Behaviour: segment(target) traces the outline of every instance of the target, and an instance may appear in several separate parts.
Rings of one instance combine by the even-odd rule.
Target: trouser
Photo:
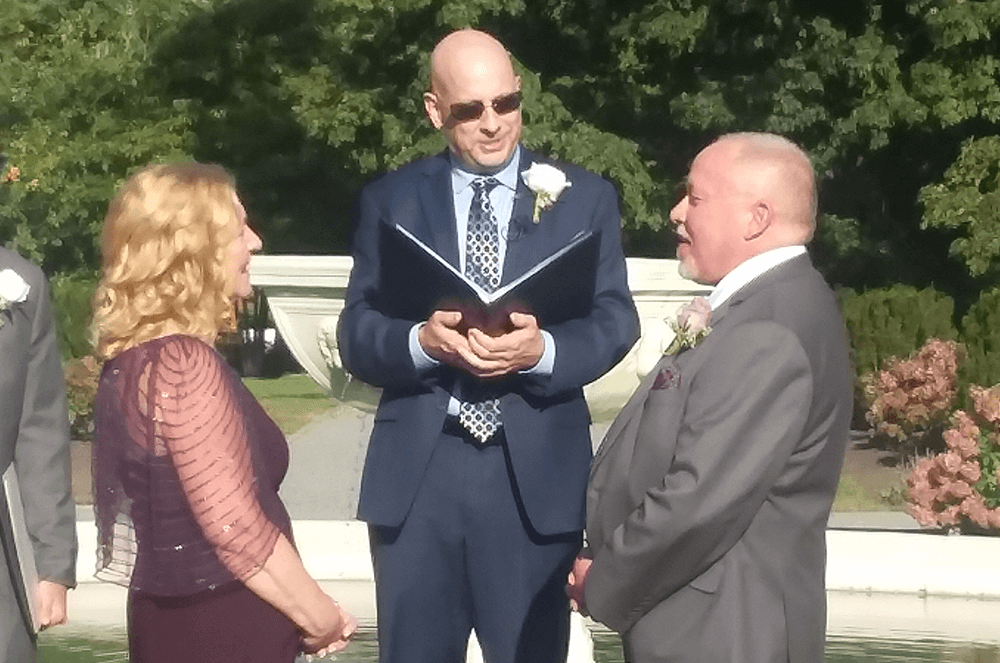
[[[0,541],[0,663],[29,663],[35,660],[35,645],[30,635],[17,600],[10,572],[7,564],[3,541]]]
[[[541,537],[530,526],[520,502],[501,428],[487,447],[474,444],[470,437],[452,427],[446,428],[430,460],[408,516],[401,527],[369,526],[376,583],[380,663],[458,663],[464,660],[470,629],[474,628],[488,663],[554,663],[566,660],[570,615],[564,588],[572,561],[581,546],[581,532]]]

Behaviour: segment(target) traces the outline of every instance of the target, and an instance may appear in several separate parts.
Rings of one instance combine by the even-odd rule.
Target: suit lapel
[[[633,393],[606,433],[596,453],[591,474],[593,475],[602,461],[617,445],[624,436],[623,434],[630,421],[641,415],[647,398],[657,374],[666,366],[675,361],[675,357],[671,355],[664,355]]]
[[[531,231],[533,226],[532,215],[534,197],[519,175],[538,159],[535,154],[522,147],[518,170],[517,187],[511,216],[508,226],[506,252],[501,280],[502,284],[508,283],[522,274],[546,256],[540,254],[541,248],[538,241],[532,241]]]
[[[413,229],[415,234],[430,245],[441,256],[454,266],[459,267],[459,252],[452,186],[450,174],[450,163],[447,152],[443,152],[433,159],[429,160],[419,190],[419,197],[424,227]]]

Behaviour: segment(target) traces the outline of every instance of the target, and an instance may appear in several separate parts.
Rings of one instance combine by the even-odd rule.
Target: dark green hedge
[[[989,387],[1000,383],[1000,287],[983,293],[975,304],[971,306],[962,320],[961,341],[966,345],[967,357],[962,372],[965,383]]]
[[[884,368],[887,361],[895,357],[905,358],[931,338],[955,340],[959,336],[952,320],[955,307],[951,298],[931,288],[920,290],[910,286],[898,285],[890,287],[867,291],[859,294],[849,290],[838,293],[846,324],[850,335],[857,375]]]
[[[96,274],[88,272],[69,275],[57,275],[50,280],[53,310],[60,349],[64,360],[81,357],[91,354],[92,349],[89,339],[89,332],[91,320],[91,300],[98,280]]]

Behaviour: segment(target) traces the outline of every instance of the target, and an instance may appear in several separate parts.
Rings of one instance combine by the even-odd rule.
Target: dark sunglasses
[[[485,106],[483,102],[478,100],[469,102],[455,103],[450,106],[450,117],[457,122],[465,122],[479,119],[485,111]],[[497,97],[489,103],[497,114],[503,115],[513,112],[520,107],[522,100],[522,95],[520,91],[515,92]]]

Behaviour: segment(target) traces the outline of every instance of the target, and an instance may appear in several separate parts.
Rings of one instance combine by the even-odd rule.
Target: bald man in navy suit
[[[357,377],[383,389],[362,480],[358,517],[369,523],[377,590],[380,661],[455,663],[463,660],[470,629],[474,627],[487,660],[498,663],[563,661],[566,657],[569,613],[562,584],[582,537],[586,483],[591,459],[590,418],[581,387],[601,376],[623,357],[638,337],[638,317],[627,286],[617,195],[610,183],[578,167],[545,159],[521,146],[521,83],[502,44],[480,31],[462,30],[444,37],[431,55],[431,87],[423,98],[428,117],[448,141],[448,149],[385,175],[363,189],[353,251],[354,263],[337,337],[344,366]],[[491,286],[506,284],[567,244],[582,230],[600,233],[600,246],[592,308],[586,315],[541,329],[533,315],[511,313],[506,331],[496,336],[468,324],[459,311],[439,309],[424,321],[398,320],[380,308],[378,235],[381,222],[400,224],[471,278],[492,278]],[[520,174],[539,162],[558,168],[571,184],[534,220],[534,196]],[[489,236],[489,249],[475,244]]]

